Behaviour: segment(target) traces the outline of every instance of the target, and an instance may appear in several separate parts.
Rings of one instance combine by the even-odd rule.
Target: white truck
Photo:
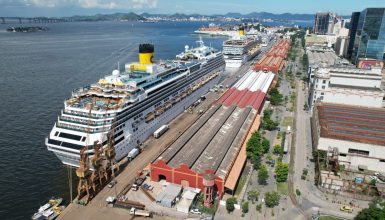
[[[128,160],[128,161],[132,161],[140,152],[141,151],[137,148],[133,148],[128,154],[127,156]]]
[[[149,217],[151,216],[151,212],[144,210],[140,210],[133,207],[130,210],[130,214],[133,215],[138,216]]]
[[[169,126],[167,125],[162,125],[160,128],[155,131],[153,135],[154,135],[155,138],[158,138],[164,134],[169,128]]]

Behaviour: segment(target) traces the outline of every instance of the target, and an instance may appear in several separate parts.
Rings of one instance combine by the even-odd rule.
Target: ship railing
[[[61,116],[59,117],[60,121],[63,121],[73,123],[77,123],[85,125],[87,125],[89,124],[93,126],[101,126],[107,123],[111,123],[112,122],[112,118],[106,122],[104,121],[106,120],[95,122],[97,121],[92,121],[80,119],[63,116]]]
[[[71,112],[67,110],[63,110],[65,111],[62,111],[62,113],[74,116],[84,117],[94,119],[111,119],[109,120],[113,119],[113,118],[115,114],[110,114],[109,116],[104,114],[102,115],[93,114],[89,115],[89,113],[77,113]]]
[[[58,122],[57,125],[58,128],[62,128],[74,131],[86,132],[93,133],[98,133],[103,132],[104,129],[102,127],[100,128],[94,128],[96,129],[83,127],[73,125],[65,124]]]

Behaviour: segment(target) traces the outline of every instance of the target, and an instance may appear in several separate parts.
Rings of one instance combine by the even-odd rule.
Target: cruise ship
[[[219,79],[225,68],[225,63],[222,52],[207,46],[200,39],[196,48],[185,45],[185,50],[174,59],[154,62],[154,46],[150,44],[139,44],[139,63],[131,63],[125,64],[125,71],[113,70],[111,74],[102,78],[96,83],[73,91],[71,97],[64,101],[64,107],[45,142],[48,150],[53,152],[64,164],[79,168],[80,150],[86,147],[86,152],[90,157],[94,154],[93,147],[96,142],[107,148],[107,136],[113,134],[115,151],[115,160],[118,161],[125,157],[133,148],[138,147],[161,126],[168,123],[186,109],[218,83]]]
[[[226,68],[238,68],[244,63],[255,57],[260,51],[261,46],[258,37],[246,36],[243,28],[239,28],[239,35],[235,38],[224,41],[223,46],[223,53],[226,64]]]

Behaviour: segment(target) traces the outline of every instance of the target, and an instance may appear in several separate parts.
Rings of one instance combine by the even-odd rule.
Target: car
[[[375,176],[368,176],[368,177],[371,182],[373,180],[378,181],[378,178]]]
[[[352,207],[345,205],[346,206],[342,206],[341,205],[340,210],[345,212],[352,213],[353,211]]]
[[[112,180],[107,186],[110,188],[111,188],[118,182],[116,180]]]
[[[194,214],[200,214],[202,213],[198,210],[200,209],[194,208],[196,209],[191,209],[191,211],[190,212]]]
[[[109,204],[114,203],[116,200],[116,198],[112,196],[108,196],[106,199],[106,202]]]

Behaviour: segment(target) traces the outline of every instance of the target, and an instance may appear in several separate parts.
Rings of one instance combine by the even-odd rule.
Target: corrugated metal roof
[[[381,108],[373,108],[327,103],[321,103],[317,105],[317,112],[321,130],[320,135],[321,137],[337,139],[356,142],[385,146],[385,109]]]

